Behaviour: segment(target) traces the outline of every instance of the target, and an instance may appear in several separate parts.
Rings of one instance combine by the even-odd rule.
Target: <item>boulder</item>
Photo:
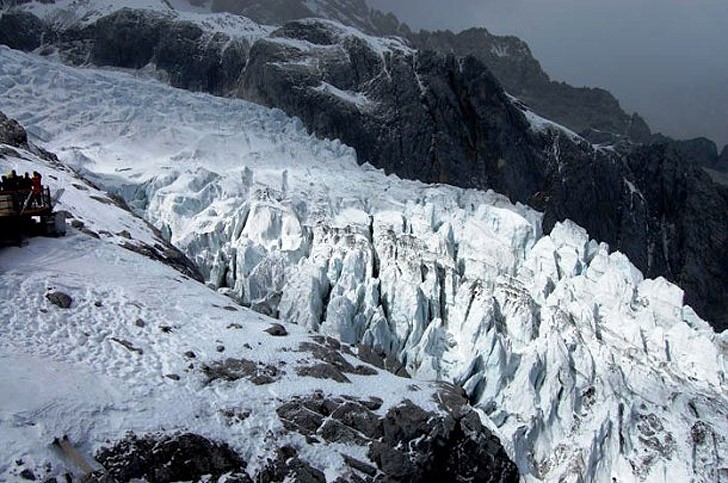
[[[16,120],[8,118],[4,113],[0,112],[0,144],[5,144],[16,147],[27,148],[28,144],[27,134],[25,130]]]
[[[67,309],[71,307],[73,300],[71,296],[63,292],[57,291],[46,294],[46,298],[47,298],[49,302],[57,306],[62,309]]]

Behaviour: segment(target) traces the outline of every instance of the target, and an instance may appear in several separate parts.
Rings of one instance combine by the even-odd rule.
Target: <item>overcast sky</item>
[[[534,54],[551,78],[578,86],[586,85],[606,88],[616,95],[625,110],[642,114],[653,129],[680,138],[706,136],[717,142],[720,150],[728,141],[728,0],[368,0],[371,6],[384,11],[391,11],[413,28],[461,30],[473,26],[483,26],[498,34],[515,34],[528,42]]]

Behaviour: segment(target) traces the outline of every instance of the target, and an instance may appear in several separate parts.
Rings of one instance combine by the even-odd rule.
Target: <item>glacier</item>
[[[295,118],[250,103],[176,90],[141,75],[94,69],[76,69],[0,47],[0,80],[3,111],[25,124],[35,141],[59,155],[62,162],[87,179],[120,196],[197,264],[209,285],[257,311],[352,344],[360,343],[395,354],[415,378],[448,380],[462,386],[506,448],[526,481],[728,481],[728,408],[726,372],[728,333],[717,334],[684,303],[682,290],[663,279],[646,280],[625,256],[591,240],[585,230],[566,220],[544,235],[540,213],[498,194],[402,180],[357,162],[354,151],[338,142],[315,139]]]

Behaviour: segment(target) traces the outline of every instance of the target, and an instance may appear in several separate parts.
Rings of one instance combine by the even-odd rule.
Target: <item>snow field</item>
[[[683,303],[681,290],[664,280],[645,280],[625,256],[591,240],[585,231],[567,220],[544,237],[539,214],[499,195],[399,180],[366,166],[357,167],[353,151],[337,142],[319,141],[281,113],[243,102],[184,92],[119,73],[73,69],[0,48],[0,85],[7,86],[2,107],[82,175],[121,195],[195,261],[211,285],[260,311],[349,342],[361,342],[395,352],[419,378],[441,378],[461,384],[487,415],[527,480],[600,481],[665,481],[667,475],[676,480],[719,481],[725,466],[728,406],[725,381],[727,334],[716,334]],[[696,428],[706,427],[707,438],[695,438]]]

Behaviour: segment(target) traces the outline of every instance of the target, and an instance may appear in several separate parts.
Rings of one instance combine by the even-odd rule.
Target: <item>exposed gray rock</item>
[[[199,272],[194,264],[179,250],[166,242],[162,242],[152,245],[137,241],[133,242],[128,241],[119,245],[128,250],[137,253],[151,259],[165,264],[173,268],[183,274],[197,281],[202,281],[203,277]],[[71,222],[72,227],[74,222]]]
[[[637,114],[630,115],[624,112],[615,98],[607,90],[587,87],[576,88],[561,82],[552,81],[532,54],[528,45],[518,37],[493,35],[484,28],[472,28],[456,34],[450,31],[420,32],[409,37],[415,46],[423,50],[433,50],[447,53],[451,52],[459,56],[474,56],[486,66],[512,95],[517,97],[542,116],[555,121],[575,131],[596,135],[600,133],[626,138],[639,142],[649,142],[651,132],[645,121]],[[594,142],[599,140],[590,137]]]
[[[26,51],[31,51],[41,46],[45,34],[50,28],[32,14],[18,10],[3,11],[0,15],[0,44],[6,45],[14,49]]]
[[[356,472],[350,478],[369,478],[379,473],[378,480],[385,481],[518,481],[518,475],[515,466],[508,458],[497,440],[480,422],[479,416],[468,405],[460,389],[444,384],[437,399],[444,413],[428,412],[408,400],[389,410],[385,416],[380,416],[365,406],[365,401],[352,398],[327,398],[320,392],[305,398],[297,398],[279,407],[277,413],[287,429],[308,436],[317,435],[326,441],[368,446],[368,456],[373,464],[342,454],[345,462]]]
[[[218,361],[203,365],[202,370],[207,378],[204,384],[209,384],[218,379],[222,379],[226,381],[234,381],[245,378],[257,385],[263,385],[273,383],[282,377],[284,372],[275,366],[268,364],[259,364],[243,358],[239,359],[229,358],[222,361]]]
[[[155,482],[190,481],[200,481],[203,476],[210,475],[213,482],[228,472],[239,475],[243,481],[250,481],[244,471],[248,464],[226,444],[213,442],[201,436],[190,433],[176,435],[152,434],[140,437],[130,433],[126,438],[116,443],[111,448],[103,447],[97,452],[96,459],[107,471],[109,475],[120,481],[128,481],[132,479],[144,479]]]
[[[321,362],[323,363],[318,363],[308,366],[300,366],[296,368],[296,374],[302,377],[310,377],[320,379],[330,379],[342,383],[351,383],[351,380],[347,377],[335,366],[329,363]]]
[[[57,306],[62,309],[67,309],[71,307],[73,300],[71,296],[63,292],[59,291],[54,291],[46,294],[46,299],[51,303]]]
[[[36,477],[34,473],[31,469],[25,468],[27,469],[22,470],[19,475],[21,479],[32,481],[36,481]]]
[[[363,361],[381,369],[392,373],[398,376],[407,378],[411,377],[407,371],[404,364],[400,361],[392,354],[384,351],[371,348],[361,344],[355,346],[356,352],[356,356]]]
[[[317,359],[323,362],[323,364],[318,364],[304,370],[310,377],[317,377],[313,373],[327,374],[327,378],[331,378],[337,373],[345,373],[369,376],[378,374],[376,370],[370,367],[363,365],[354,365],[348,362],[337,348],[341,348],[340,344],[332,339],[326,337],[327,345],[318,344],[306,342],[300,344],[298,350],[302,352],[309,352]],[[319,337],[313,337],[314,340],[323,340]],[[342,382],[348,382],[348,378],[342,375],[347,380]],[[334,341],[332,344],[327,341]],[[317,369],[312,368],[317,367]]]
[[[337,408],[331,415],[332,418],[361,433],[365,436],[372,439],[380,438],[383,434],[382,425],[375,413],[357,401],[346,401]]]
[[[728,144],[723,149],[715,165],[715,169],[722,172],[728,173]]]
[[[331,419],[327,419],[319,429],[318,434],[326,441],[333,443],[338,443],[342,444],[363,446],[367,444],[368,440],[354,430],[339,421]]]
[[[23,148],[28,148],[28,143],[27,134],[25,130],[16,120],[8,118],[4,113],[0,112],[0,144],[5,144],[16,147]]]
[[[287,329],[286,331],[285,327],[280,324],[276,323],[274,323],[267,329],[264,331],[271,335],[277,337],[287,336],[288,334]]]
[[[694,138],[696,139],[677,141],[667,140],[664,142],[672,142],[675,149],[681,156],[703,167],[712,168],[716,168],[718,157],[718,148],[714,142],[704,137]]]
[[[368,476],[372,477],[376,475],[377,469],[373,466],[350,456],[345,454],[342,455],[342,456],[346,464],[355,470]]]
[[[298,451],[294,448],[290,446],[285,446],[277,450],[275,459],[269,459],[267,464],[255,474],[255,479],[256,483],[262,483],[292,481],[303,483],[326,483],[326,479],[324,473],[320,470],[312,466],[298,457]]]
[[[324,417],[323,415],[306,407],[300,400],[294,400],[284,404],[277,409],[277,413],[286,428],[291,431],[295,431],[306,436],[314,434],[323,423]]]
[[[140,355],[143,355],[143,349],[137,347],[130,341],[114,337],[111,337],[110,340],[122,346],[131,352],[134,352]]]

